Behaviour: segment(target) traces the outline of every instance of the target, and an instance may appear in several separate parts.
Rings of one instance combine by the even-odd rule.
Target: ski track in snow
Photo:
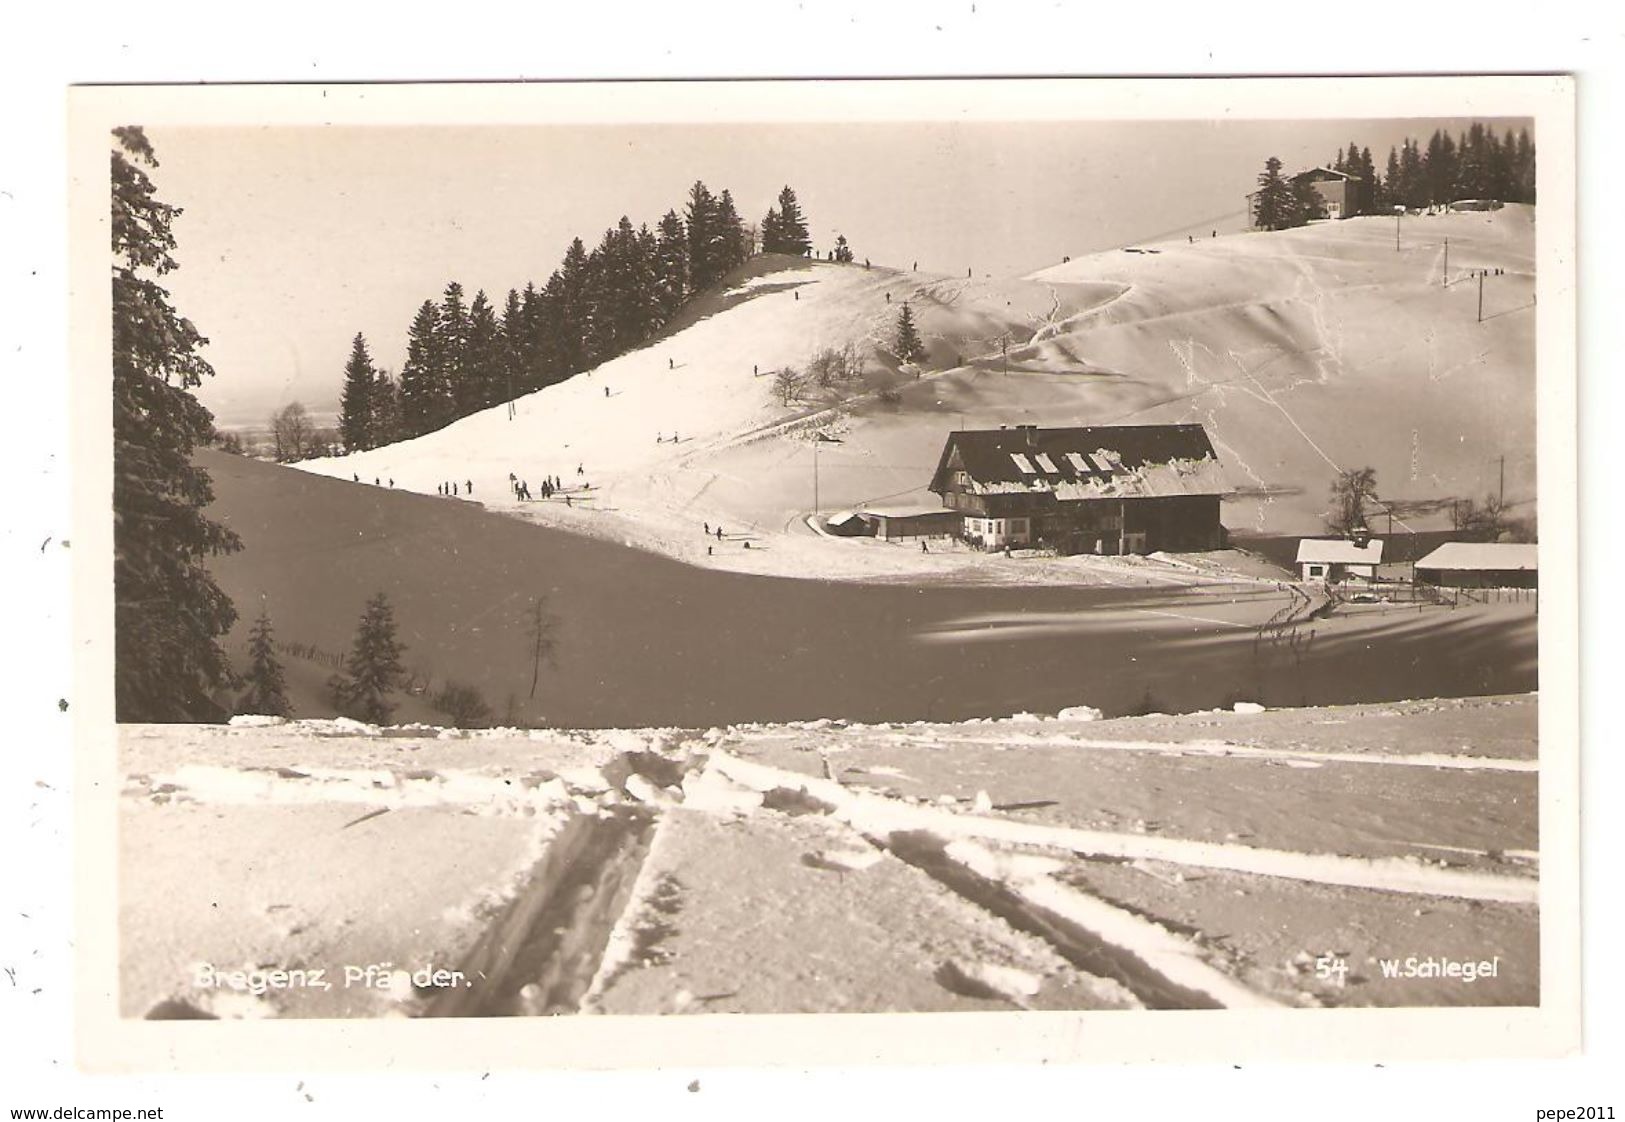
[[[798,789],[834,807],[833,814],[867,835],[880,838],[899,831],[924,830],[952,840],[985,840],[1063,850],[1100,857],[1152,860],[1323,884],[1390,892],[1531,905],[1538,903],[1539,885],[1536,879],[1425,866],[1403,858],[1357,858],[1052,826],[949,812],[850,790],[838,783],[755,763],[718,750],[711,763],[731,779],[758,790]]]
[[[1072,749],[1134,752],[1151,754],[1387,766],[1539,774],[1539,760],[1502,758],[1457,754],[1433,753],[1396,754],[1264,748],[1221,741],[1202,741],[1158,742],[1080,738],[1069,736],[1040,737],[1036,735],[1008,739],[932,737],[899,735],[896,741],[941,747],[957,744],[1023,747],[1050,746]]]

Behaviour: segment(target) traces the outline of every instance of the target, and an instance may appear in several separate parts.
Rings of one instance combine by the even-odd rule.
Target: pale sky
[[[297,398],[317,414],[334,411],[351,338],[363,331],[377,361],[397,372],[404,358],[407,326],[417,306],[457,279],[471,297],[481,287],[499,310],[508,289],[546,281],[574,235],[591,247],[622,214],[653,228],[667,208],[679,211],[695,178],[717,193],[729,188],[746,222],[759,221],[786,182],[794,187],[820,252],[845,233],[860,261],[955,274],[1021,275],[1072,256],[1192,230],[1234,231],[1244,225],[1244,200],[1267,156],[1277,155],[1289,169],[1328,162],[1352,140],[1369,148],[1380,173],[1390,147],[1442,127],[1460,133],[1467,120],[1410,120],[605,126],[148,128],[161,165],[153,174],[160,198],[186,209],[175,225],[180,269],[166,279],[178,308],[212,340],[204,352],[217,373],[198,393],[223,425],[263,423],[273,410]]]

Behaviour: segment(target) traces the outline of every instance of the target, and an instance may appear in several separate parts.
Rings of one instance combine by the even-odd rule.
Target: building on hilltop
[[[1200,424],[1042,428],[1033,425],[949,433],[929,488],[941,497],[944,507],[961,515],[963,538],[989,550],[1041,544],[1063,553],[1142,554],[1158,551],[1195,551],[1220,548],[1226,540],[1219,513],[1220,498],[1231,491],[1206,432]]]
[[[1288,182],[1295,187],[1307,184],[1319,198],[1328,219],[1341,219],[1355,216],[1368,209],[1370,185],[1363,178],[1327,167],[1314,167],[1288,177]],[[1256,200],[1257,191],[1247,194],[1247,214],[1257,216]]]
[[[1538,546],[1534,544],[1451,542],[1442,545],[1415,563],[1415,578],[1418,583],[1461,588],[1536,588],[1538,584]]]

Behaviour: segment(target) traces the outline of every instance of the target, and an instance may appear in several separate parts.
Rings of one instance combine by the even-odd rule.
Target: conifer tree
[[[346,365],[341,396],[340,434],[346,450],[352,452],[375,447],[378,443],[373,432],[374,405],[372,399],[377,376],[363,334],[357,333],[353,341],[351,355]]]
[[[469,308],[463,375],[458,400],[458,414],[464,416],[500,401],[500,388],[505,382],[502,360],[500,330],[494,311],[483,290],[478,290]]]
[[[662,322],[668,321],[683,303],[688,293],[688,254],[686,234],[682,221],[674,210],[668,210],[659,222],[657,238],[655,271],[656,289],[656,300],[661,312]]]
[[[240,713],[287,717],[292,715],[292,707],[286,696],[283,668],[276,656],[272,625],[266,608],[262,604],[262,609],[251,630],[249,641],[250,666],[246,679],[248,689],[239,700],[237,708]]]
[[[368,601],[343,670],[329,680],[329,688],[335,705],[347,716],[375,724],[386,722],[396,706],[388,697],[399,688],[404,678],[404,669],[401,661],[405,648],[398,640],[396,626],[387,596],[382,591]]]
[[[407,359],[401,372],[399,388],[402,436],[409,439],[429,432],[441,426],[450,415],[450,387],[445,379],[439,344],[438,311],[433,301],[425,300],[419,309],[409,331]]]
[[[1367,214],[1375,212],[1378,183],[1377,176],[1370,150],[1368,147],[1361,149],[1358,167],[1358,173],[1362,182],[1358,193],[1359,201],[1356,213]]]
[[[776,207],[770,207],[761,224],[762,253],[781,253],[786,252],[784,245],[783,219]]]
[[[241,549],[238,535],[203,515],[213,496],[210,476],[192,463],[193,450],[213,435],[213,417],[189,392],[214,372],[198,351],[208,340],[170,304],[168,292],[154,279],[175,270],[173,221],[182,211],[159,200],[149,176],[136,165],[159,166],[153,150],[139,126],[114,129],[117,144],[111,152],[113,534],[115,716],[120,722],[221,720],[225,712],[212,696],[235,680],[219,640],[235,622],[236,610],[205,567],[204,558]]]
[[[464,292],[459,282],[451,281],[444,290],[437,320],[436,342],[445,394],[442,400],[441,412],[434,427],[438,428],[463,414],[462,405],[470,399],[469,383],[474,380],[470,376],[469,349],[471,326],[468,308],[464,302]]]
[[[550,318],[550,341],[556,349],[556,375],[564,378],[586,369],[586,339],[591,320],[587,289],[591,277],[587,251],[581,238],[572,239],[559,270],[550,279],[553,314]]]
[[[378,369],[370,397],[372,411],[370,426],[374,447],[380,447],[402,438],[399,390],[398,384],[387,370]]]
[[[691,188],[685,215],[686,234],[689,261],[690,295],[711,286],[723,273],[720,250],[721,238],[717,213],[717,203],[704,183],[697,180]]]
[[[749,255],[743,221],[737,210],[729,189],[723,189],[717,199],[717,216],[719,251],[719,273],[725,273],[743,263]]]
[[[1255,227],[1266,230],[1276,230],[1285,229],[1295,224],[1295,208],[1291,183],[1281,174],[1281,161],[1272,155],[1266,160],[1265,169],[1258,178],[1258,189],[1253,198],[1253,217]]]
[[[499,324],[499,344],[501,364],[500,400],[511,401],[524,392],[531,348],[531,338],[524,310],[525,304],[517,290],[509,289]],[[527,292],[534,292],[533,288],[527,284]]]
[[[924,348],[916,327],[909,304],[904,302],[897,321],[896,353],[900,362],[912,362],[924,356]]]
[[[834,261],[842,263],[852,263],[854,255],[844,235],[838,235],[834,251]]]
[[[1302,226],[1313,220],[1327,218],[1327,211],[1325,202],[1308,179],[1289,181],[1289,192],[1290,200],[1287,217],[1286,227]]]
[[[781,252],[803,256],[810,248],[810,240],[807,223],[792,188],[786,184],[778,196],[778,209]]]

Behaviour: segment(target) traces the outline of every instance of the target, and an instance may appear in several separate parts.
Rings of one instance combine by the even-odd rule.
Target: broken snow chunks
[[[709,768],[700,768],[689,772],[682,781],[683,804],[691,808],[719,813],[746,814],[764,805],[762,794],[734,782],[719,772]]]
[[[338,717],[324,723],[328,726],[328,735],[341,736],[349,735],[358,736],[379,736],[381,732],[379,726],[344,717]]]
[[[795,789],[779,786],[763,792],[761,805],[765,808],[794,816],[813,814],[827,814],[835,809],[833,805],[810,794],[805,787]]]
[[[1246,701],[1236,701],[1232,707],[1232,712],[1239,714],[1258,714],[1266,711],[1266,707],[1258,703]]]
[[[1103,715],[1102,710],[1089,706],[1084,705],[1064,708],[1057,715],[1057,719],[1062,720],[1085,721],[1096,721],[1102,719]]]
[[[883,852],[870,846],[863,849],[831,849],[814,851],[803,854],[802,863],[811,867],[844,873],[862,871],[880,862],[884,856]]]
[[[585,765],[560,768],[557,775],[571,790],[589,794],[597,794],[609,789],[612,785],[598,769]]]
[[[1024,711],[1015,714],[1007,719],[1008,723],[1023,724],[1034,724],[1041,723],[1044,719],[1042,715]]]
[[[986,790],[978,790],[972,801],[972,809],[974,813],[983,814],[990,813],[993,809],[993,804],[991,798]]]
[[[936,980],[945,988],[962,996],[1018,1002],[1037,995],[1044,981],[1040,975],[1018,968],[991,963],[948,960],[936,972]]]
[[[287,723],[287,719],[279,716],[252,714],[239,714],[231,717],[229,721],[229,726],[234,728],[275,726]]]
[[[626,793],[633,798],[645,803],[658,804],[668,801],[662,790],[654,785],[651,781],[641,774],[633,773],[626,778],[622,786]]]

